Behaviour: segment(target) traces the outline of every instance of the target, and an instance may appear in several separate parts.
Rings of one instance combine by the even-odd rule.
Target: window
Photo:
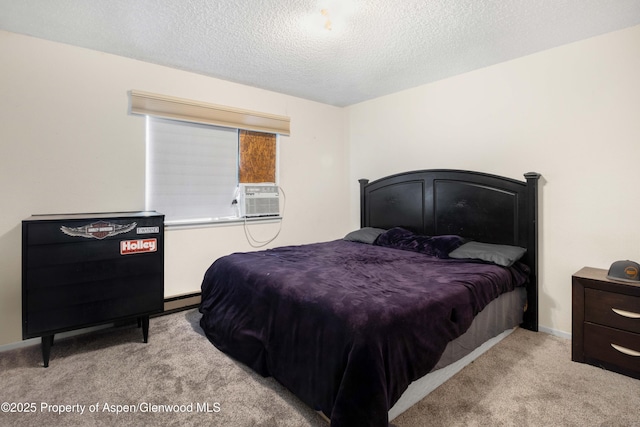
[[[232,204],[238,183],[259,182],[276,182],[276,135],[216,126],[165,119],[147,116],[146,209],[164,213],[166,225],[210,222],[238,218],[237,204]]]
[[[146,209],[164,213],[166,225],[198,223],[238,219],[239,215],[237,205],[233,203],[238,183],[267,182],[277,183],[277,135],[289,135],[289,117],[265,114],[143,92],[130,91],[130,112],[147,116],[146,161]]]
[[[239,183],[245,183],[276,182],[276,135],[259,132],[240,130]]]

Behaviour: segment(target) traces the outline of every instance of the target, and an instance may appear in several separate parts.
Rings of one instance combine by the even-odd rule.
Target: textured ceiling
[[[0,29],[101,51],[185,70],[338,106],[345,106],[600,34],[640,24],[640,0],[269,0],[0,0]],[[327,19],[331,21],[331,30],[324,29]],[[322,9],[328,10],[328,16],[321,15]]]

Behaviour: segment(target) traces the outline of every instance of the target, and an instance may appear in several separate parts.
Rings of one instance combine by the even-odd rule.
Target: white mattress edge
[[[415,404],[421,400],[434,390],[453,376],[478,357],[512,333],[517,327],[507,330],[485,342],[470,353],[459,360],[445,367],[432,372],[421,378],[411,383],[393,407],[389,411],[389,421],[394,419]]]

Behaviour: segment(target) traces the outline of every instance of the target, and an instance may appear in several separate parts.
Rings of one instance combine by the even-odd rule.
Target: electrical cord
[[[282,208],[280,211],[280,220],[279,227],[276,233],[272,238],[262,241],[255,239],[251,233],[248,226],[247,217],[244,217],[244,230],[246,238],[250,245],[255,248],[259,248],[263,247],[272,242],[278,237],[281,231],[284,214],[285,207],[286,203],[286,195],[282,188],[283,187],[278,186],[278,188],[283,197],[282,198]]]

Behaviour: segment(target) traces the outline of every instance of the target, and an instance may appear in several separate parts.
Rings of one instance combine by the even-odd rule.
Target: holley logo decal
[[[83,226],[74,228],[72,227],[61,226],[60,229],[65,235],[89,238],[102,239],[131,231],[136,227],[137,223],[126,224],[122,225],[103,221],[100,221]]]
[[[121,255],[126,255],[140,253],[155,252],[157,249],[157,239],[153,238],[151,239],[125,240],[120,242],[120,251]]]

